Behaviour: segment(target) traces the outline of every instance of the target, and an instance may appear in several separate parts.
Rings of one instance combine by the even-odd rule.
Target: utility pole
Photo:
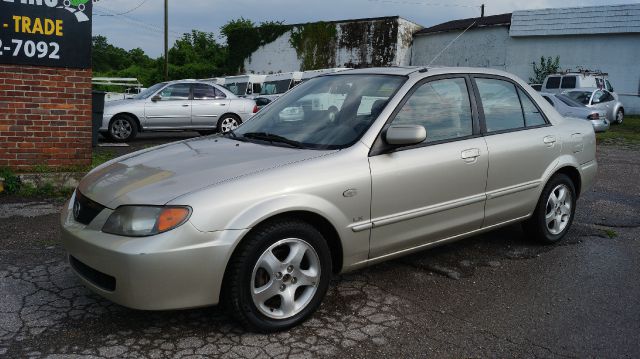
[[[485,11],[485,4],[482,4],[481,7],[481,17],[484,17]]]
[[[164,0],[164,77],[165,81],[168,80],[168,0]]]

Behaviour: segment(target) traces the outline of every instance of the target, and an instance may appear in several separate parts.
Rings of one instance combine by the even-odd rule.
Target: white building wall
[[[247,73],[266,74],[285,72],[299,71],[301,67],[301,63],[294,48],[290,44],[291,33],[287,32],[272,42],[262,46],[244,61],[244,67]]]
[[[533,76],[532,62],[539,63],[540,56],[560,56],[560,65],[562,69],[575,69],[580,68],[594,70],[600,70],[609,74],[609,79],[625,108],[627,114],[640,114],[640,62],[640,34],[601,34],[595,35],[513,37],[509,41],[506,70],[515,74],[527,81],[529,77]]]
[[[532,62],[539,63],[541,56],[559,56],[561,69],[575,69],[579,67],[592,70],[599,70],[609,73],[609,79],[625,108],[627,114],[640,114],[640,34],[616,34],[545,36],[511,37],[507,26],[497,26],[470,30],[460,38],[434,62],[432,66],[461,66],[486,67],[500,69],[513,73],[526,81],[533,75]],[[427,65],[444,47],[461,32],[457,31],[415,36],[412,59],[412,65],[421,66]]]
[[[399,66],[409,66],[411,63],[411,52],[414,33],[423,28],[422,26],[399,17],[398,26],[398,30],[396,50],[396,56],[394,60],[394,65]]]
[[[468,31],[456,41],[433,62],[430,66],[486,67],[504,70],[506,62],[506,55],[509,39],[508,27],[487,27]],[[452,41],[463,31],[458,31],[419,35],[414,36],[411,65],[420,66],[426,66]]]

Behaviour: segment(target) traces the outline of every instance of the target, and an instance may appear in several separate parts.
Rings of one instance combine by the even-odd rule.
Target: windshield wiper
[[[289,139],[285,137],[265,132],[250,132],[243,134],[243,137],[251,139],[261,140],[270,142],[275,143],[283,143],[291,146],[297,148],[306,148],[303,144],[297,141]]]

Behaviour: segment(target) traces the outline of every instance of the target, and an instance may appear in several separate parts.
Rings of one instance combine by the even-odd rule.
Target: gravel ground
[[[640,283],[637,279],[640,268],[640,150],[600,145],[598,183],[579,199],[576,220],[567,238],[557,246],[541,246],[526,240],[519,224],[335,278],[320,311],[300,327],[279,334],[261,335],[246,332],[217,307],[179,311],[147,312],[127,309],[96,296],[83,287],[67,267],[59,240],[58,212],[62,203],[57,201],[0,196],[0,357],[98,358],[299,357],[338,356],[352,358],[393,357],[640,357]]]

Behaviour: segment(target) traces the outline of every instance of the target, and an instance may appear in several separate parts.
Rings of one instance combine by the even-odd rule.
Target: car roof
[[[327,74],[321,76],[337,76],[347,74],[372,74],[395,75],[408,76],[412,74],[419,73],[431,76],[431,75],[452,74],[463,74],[467,73],[474,74],[482,74],[497,75],[512,78],[515,76],[504,71],[494,69],[473,67],[436,67],[414,66],[400,66],[398,67],[377,67],[357,69],[352,69],[334,73]]]

